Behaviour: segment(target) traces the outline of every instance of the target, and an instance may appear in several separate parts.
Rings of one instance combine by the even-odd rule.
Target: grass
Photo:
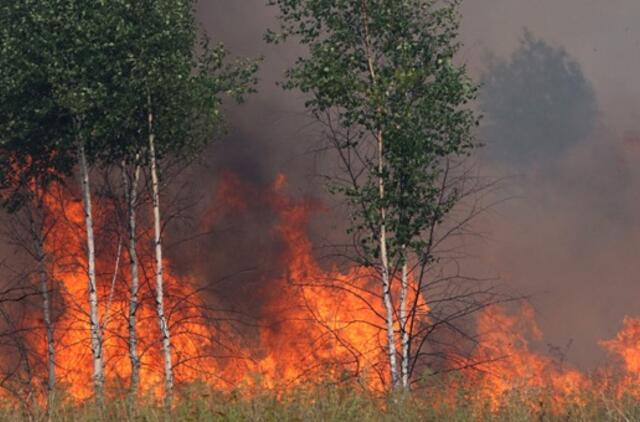
[[[177,396],[175,405],[171,413],[167,414],[161,406],[151,400],[139,399],[133,408],[123,396],[110,398],[102,408],[90,403],[80,404],[67,401],[54,408],[49,415],[39,406],[10,406],[0,409],[0,421],[119,421],[262,421],[266,422],[307,421],[378,421],[383,422],[390,421],[537,421],[640,421],[640,401],[629,396],[609,397],[600,393],[584,392],[570,403],[559,405],[557,399],[545,391],[512,391],[497,403],[470,398],[478,396],[471,387],[456,390],[453,394],[444,395],[441,389],[433,385],[417,389],[409,395],[384,398],[367,393],[352,386],[321,386],[302,388],[284,393],[265,391],[248,395],[239,392],[217,392],[202,384],[195,383],[182,389]]]

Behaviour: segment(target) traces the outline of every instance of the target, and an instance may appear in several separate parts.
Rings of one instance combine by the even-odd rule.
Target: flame
[[[334,265],[326,270],[315,260],[306,229],[310,215],[316,208],[307,201],[294,202],[283,193],[287,179],[281,174],[269,189],[257,199],[278,212],[280,221],[275,230],[285,245],[280,257],[284,274],[266,283],[271,290],[266,312],[268,322],[260,326],[258,347],[251,351],[241,338],[228,338],[235,355],[244,359],[222,363],[214,358],[215,339],[220,333],[207,322],[202,300],[198,294],[196,281],[172,274],[170,261],[165,261],[166,306],[171,324],[176,383],[184,383],[202,380],[215,387],[227,389],[239,383],[252,384],[257,376],[263,387],[283,387],[318,381],[356,380],[367,388],[382,390],[388,381],[384,356],[381,300],[375,293],[376,276],[371,269],[354,266],[343,270]],[[67,390],[72,399],[82,401],[93,396],[92,361],[89,337],[84,221],[82,203],[60,186],[53,186],[46,199],[47,210],[58,219],[46,238],[45,249],[54,258],[50,270],[64,310],[55,323],[56,341],[57,379]],[[95,201],[96,239],[107,238],[98,244],[97,267],[101,322],[103,326],[106,384],[114,393],[126,388],[131,372],[127,341],[128,287],[130,283],[127,250],[122,246],[119,268],[114,277],[117,239],[107,231],[115,211],[106,203]],[[138,351],[141,359],[140,390],[159,398],[162,394],[161,343],[154,305],[153,261],[150,240],[143,236],[138,243],[141,271],[140,307],[137,312]],[[247,208],[247,198],[241,194],[247,189],[236,176],[224,175],[216,196],[216,203],[224,203],[224,212],[243,213]],[[35,343],[39,356],[46,356],[45,336],[40,332]],[[215,225],[221,213],[218,209],[203,220],[207,226]]]
[[[614,392],[619,396],[625,394],[629,394],[637,399],[640,398],[640,321],[639,318],[624,317],[623,326],[613,339],[600,342],[600,345],[614,357],[614,361],[622,362],[622,368],[614,369],[609,369],[609,378],[615,378]]]
[[[376,291],[377,276],[373,269],[351,265],[344,269],[334,264],[325,269],[315,258],[312,244],[306,233],[311,214],[318,211],[318,205],[308,200],[294,201],[284,193],[287,182],[285,174],[279,174],[267,189],[261,190],[243,183],[235,175],[223,174],[214,204],[225,203],[225,213],[242,214],[248,210],[246,198],[250,197],[259,206],[268,207],[276,211],[279,221],[274,230],[284,246],[279,256],[281,275],[265,280],[262,284],[268,287],[262,293],[267,303],[259,331],[257,351],[250,353],[252,363],[246,365],[244,373],[236,367],[235,379],[251,385],[254,377],[259,378],[262,387],[281,389],[313,383],[355,381],[365,388],[382,391],[389,380],[385,363],[382,302]],[[208,225],[216,222],[224,213],[217,209],[209,214],[217,217],[204,219]]]
[[[171,327],[176,381],[178,385],[202,381],[213,387],[227,391],[239,387],[271,388],[280,391],[315,383],[350,382],[372,391],[383,391],[390,385],[385,352],[384,312],[379,294],[378,277],[374,269],[356,265],[321,264],[315,257],[312,243],[307,234],[308,221],[320,208],[312,201],[291,199],[286,193],[287,178],[280,174],[267,189],[256,189],[229,173],[223,174],[213,201],[215,205],[201,222],[206,230],[215,227],[225,214],[244,214],[253,206],[268,207],[276,212],[279,223],[272,229],[283,245],[278,257],[281,271],[262,280],[265,308],[257,329],[257,339],[251,340],[235,334],[222,323],[210,324],[203,297],[199,295],[198,280],[173,274],[171,260],[164,261],[167,306]],[[586,391],[603,391],[611,386],[609,372],[600,371],[598,380],[533,350],[529,341],[543,338],[533,310],[526,306],[513,314],[498,306],[491,306],[477,316],[476,327],[479,343],[463,363],[462,377],[450,380],[444,391],[443,403],[452,403],[454,395],[463,388],[470,400],[497,410],[514,394],[522,396],[534,407],[545,397],[551,397],[553,409],[582,402],[581,394]],[[62,311],[55,322],[58,382],[65,387],[73,400],[82,401],[92,397],[92,360],[89,337],[84,221],[81,202],[61,186],[54,185],[46,196],[46,206],[57,222],[47,235],[45,247],[51,257],[50,270]],[[97,258],[100,310],[104,332],[105,375],[109,392],[114,395],[127,388],[131,371],[127,342],[128,287],[130,283],[127,250],[122,246],[119,269],[115,272],[118,236],[113,234],[114,207],[102,200],[96,200],[95,214],[99,253]],[[138,350],[141,361],[141,393],[159,398],[162,394],[161,338],[154,307],[153,254],[150,239],[141,234],[139,245],[141,272],[140,306],[137,315]],[[625,318],[621,331],[612,339],[600,344],[622,364],[622,374],[613,387],[618,394],[638,391],[632,386],[640,384],[640,319]],[[41,328],[27,337],[39,356],[46,356],[45,334]],[[225,340],[224,350],[236,358],[223,360],[216,358],[222,336]],[[419,306],[428,309],[423,297],[418,297]],[[43,323],[34,317],[34,325]]]
[[[387,382],[382,346],[385,340],[381,327],[380,299],[374,294],[375,275],[371,269],[356,266],[343,272],[335,266],[325,271],[314,258],[311,241],[306,236],[306,227],[313,208],[305,203],[294,203],[280,192],[286,182],[284,175],[279,175],[273,185],[268,201],[278,210],[281,222],[276,229],[284,241],[285,249],[281,257],[286,269],[286,275],[270,284],[277,293],[268,305],[268,312],[281,320],[277,324],[264,327],[260,332],[261,345],[267,352],[265,357],[259,360],[258,367],[267,385],[271,387],[294,384],[300,382],[334,380],[346,377],[361,380],[369,387],[379,389]]]
[[[529,340],[541,340],[542,333],[535,320],[533,309],[529,306],[523,306],[518,313],[510,314],[503,308],[494,305],[481,313],[477,320],[477,331],[480,339],[480,343],[469,361],[474,370],[468,374],[476,389],[477,399],[482,402],[489,402],[493,408],[497,408],[514,394],[527,396],[535,404],[540,403],[542,397],[550,395],[556,407],[562,407],[565,403],[578,401],[580,393],[590,386],[588,378],[577,370],[565,367],[547,356],[537,354],[530,349]]]
[[[58,221],[46,238],[45,248],[55,259],[50,272],[64,304],[64,311],[55,323],[57,343],[56,347],[57,375],[59,382],[66,387],[72,398],[83,401],[93,395],[92,360],[89,338],[85,241],[83,209],[81,202],[72,198],[60,186],[54,186],[46,202],[49,212],[57,216]],[[105,247],[97,259],[97,266],[100,312],[105,360],[105,377],[107,385],[114,389],[126,387],[131,374],[131,367],[128,355],[128,325],[127,316],[129,311],[128,288],[130,282],[127,251],[123,246],[118,272],[114,275],[116,254]],[[170,263],[165,261],[166,306],[171,324],[176,382],[195,380],[218,370],[214,360],[201,357],[203,351],[210,350],[214,333],[206,324],[201,313],[203,305],[190,280],[179,279],[172,274]],[[140,290],[140,305],[137,311],[138,352],[141,364],[140,376],[142,392],[151,393],[158,397],[162,394],[162,376],[160,352],[160,335],[154,307],[153,261],[150,257],[150,243],[143,238],[139,243],[141,283]],[[96,228],[104,227],[105,221],[113,215],[107,204],[100,203],[96,215]],[[40,342],[40,355],[45,355],[46,345]],[[106,233],[98,231],[98,236]]]

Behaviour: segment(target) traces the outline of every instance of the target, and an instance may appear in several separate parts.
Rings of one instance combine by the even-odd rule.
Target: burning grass
[[[426,371],[416,379],[410,394],[390,396],[382,393],[365,377],[337,380],[333,371],[325,371],[324,379],[315,372],[313,382],[273,386],[272,372],[261,378],[259,374],[233,387],[222,388],[205,378],[181,383],[174,408],[169,416],[152,391],[132,402],[127,400],[126,382],[119,386],[112,384],[106,406],[100,409],[90,401],[77,401],[77,390],[71,388],[58,391],[54,405],[49,416],[37,400],[20,404],[5,402],[5,407],[0,406],[0,421],[34,420],[87,421],[121,420],[126,421],[211,421],[476,421],[640,421],[640,404],[636,388],[638,372],[630,363],[640,350],[640,338],[637,333],[638,320],[627,318],[617,336],[601,344],[613,355],[609,366],[587,374],[570,367],[559,366],[551,357],[532,352],[528,338],[541,336],[530,308],[525,307],[520,312],[508,313],[504,308],[490,308],[478,318],[478,330],[487,329],[472,359],[477,359],[476,364],[466,369],[437,374]]]
[[[170,420],[337,420],[383,421],[388,420],[510,420],[640,420],[640,320],[627,318],[617,336],[600,344],[613,358],[610,365],[589,375],[534,351],[528,341],[542,338],[531,307],[512,312],[491,305],[476,315],[476,328],[469,327],[478,340],[465,356],[452,356],[438,367],[439,374],[425,372],[431,361],[417,365],[411,395],[386,398],[389,382],[380,317],[383,313],[370,268],[361,267],[323,267],[316,261],[306,229],[311,208],[306,202],[293,200],[282,192],[284,180],[279,177],[266,192],[246,194],[260,205],[272,208],[280,218],[273,230],[284,246],[279,250],[281,272],[261,281],[266,287],[262,316],[273,323],[256,323],[251,343],[246,338],[207,318],[206,305],[195,281],[175,276],[168,260],[166,278],[177,383],[180,391]],[[113,271],[115,249],[106,241],[97,265],[102,279],[100,295],[109,401],[104,409],[93,406],[85,301],[86,279],[82,239],[82,212],[79,202],[62,191],[53,190],[47,205],[60,222],[51,231],[44,246],[54,259],[50,270],[63,310],[56,322],[58,389],[50,416],[44,412],[43,371],[35,374],[0,405],[0,420],[143,420],[165,420],[167,416],[158,401],[162,394],[162,372],[158,366],[160,354],[151,283],[143,283],[137,326],[142,364],[140,397],[127,401],[130,366],[127,356],[127,289],[129,281],[125,265]],[[228,202],[228,211],[239,215],[247,210],[243,183],[231,178],[221,185],[216,203]],[[26,339],[36,352],[27,362],[37,370],[45,353],[44,333],[34,329]],[[430,321],[428,299],[422,293],[413,298],[427,325]],[[107,227],[112,211],[103,203],[97,217],[98,227]],[[140,256],[149,256],[147,239],[141,236]],[[226,341],[223,352],[235,359],[220,359],[219,339]],[[142,259],[142,273],[152,273],[149,259]],[[206,225],[215,225],[218,215],[210,215]],[[112,241],[105,229],[103,238]]]

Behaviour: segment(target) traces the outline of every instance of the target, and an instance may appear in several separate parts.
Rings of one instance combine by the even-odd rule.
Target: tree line
[[[86,283],[95,398],[98,403],[104,401],[104,354],[95,260],[96,250],[91,169],[108,169],[120,178],[120,194],[126,206],[125,243],[129,273],[128,352],[131,365],[130,394],[135,398],[140,385],[140,363],[136,327],[140,282],[138,211],[143,177],[149,177],[153,233],[155,305],[163,358],[165,404],[170,408],[174,389],[171,335],[165,307],[163,270],[163,219],[160,186],[164,165],[169,159],[188,162],[223,132],[225,124],[222,109],[224,97],[241,102],[256,90],[259,60],[230,58],[223,45],[212,44],[195,19],[195,0],[26,0],[2,3],[0,19],[0,174],[3,208],[13,214],[28,210],[30,238],[37,266],[47,347],[48,377],[47,390],[51,398],[56,388],[55,327],[51,318],[52,296],[45,241],[48,218],[44,197],[54,183],[77,183],[82,198],[86,255]],[[326,176],[327,191],[345,200],[351,219],[346,232],[354,239],[355,260],[375,272],[377,292],[384,310],[387,364],[391,390],[409,391],[413,371],[434,325],[450,324],[480,308],[484,302],[467,303],[465,294],[443,289],[443,298],[460,304],[450,319],[439,321],[432,310],[421,308],[425,289],[436,285],[428,273],[437,260],[438,229],[468,191],[454,174],[455,166],[478,146],[473,134],[479,118],[472,105],[478,90],[464,66],[457,63],[460,1],[424,0],[268,0],[268,4],[277,12],[279,27],[266,31],[266,42],[298,41],[306,51],[287,72],[282,87],[305,93],[307,111],[322,129],[323,138],[334,152],[335,172]]]

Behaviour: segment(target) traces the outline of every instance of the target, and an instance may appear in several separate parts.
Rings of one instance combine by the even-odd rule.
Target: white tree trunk
[[[386,248],[386,235],[385,228],[382,226],[380,233],[381,264],[383,291],[383,301],[385,309],[386,335],[387,333],[388,353],[392,386],[395,389],[398,385],[398,375],[396,349],[394,323],[394,313],[391,292],[391,286],[389,274],[388,262]]]
[[[88,288],[91,346],[93,358],[93,379],[96,399],[99,404],[103,403],[104,381],[104,368],[103,345],[102,333],[100,327],[95,261],[95,245],[92,212],[91,192],[90,188],[89,171],[85,149],[82,142],[79,148],[82,192],[87,241],[88,281]]]
[[[56,376],[55,369],[56,365],[54,329],[51,317],[51,306],[50,301],[48,277],[45,265],[46,256],[44,254],[39,257],[39,263],[40,285],[43,302],[43,318],[45,326],[47,343],[47,364],[48,370],[47,387],[48,409],[52,406],[56,383]]]
[[[407,265],[406,254],[403,258],[401,281],[400,302],[399,323],[401,331],[401,382],[403,389],[408,390],[409,388],[409,374],[410,334],[408,331],[409,326],[408,321],[407,305],[409,285],[408,278],[408,263]]]
[[[171,406],[173,387],[173,378],[170,330],[164,308],[163,267],[162,254],[161,231],[161,224],[157,162],[155,150],[155,137],[153,131],[153,114],[149,113],[148,117],[149,123],[149,149],[151,165],[152,189],[152,195],[154,222],[154,234],[156,269],[156,307],[162,339],[162,349],[164,360],[165,390],[165,403],[167,407]]]
[[[387,246],[386,222],[386,210],[385,206],[381,202],[380,207],[380,214],[379,241],[382,285],[383,289],[383,301],[385,309],[385,313],[388,354],[392,386],[395,390],[399,384],[399,378],[397,364],[396,348],[394,324],[394,310],[391,292],[391,284]],[[378,176],[379,199],[383,203],[385,197],[385,185],[382,173],[384,168],[383,153],[383,136],[380,130],[377,134],[378,160]]]
[[[126,171],[126,166],[123,165],[122,174],[125,194],[127,205],[128,229],[128,248],[131,278],[128,320],[128,332],[129,354],[131,366],[130,391],[132,399],[136,398],[139,385],[140,360],[138,355],[137,346],[136,314],[139,304],[138,294],[139,292],[139,267],[136,246],[137,237],[136,218],[137,193],[140,169],[136,158],[136,162],[133,177],[131,181]]]
[[[56,376],[55,369],[56,365],[54,329],[51,316],[51,306],[49,280],[46,264],[47,256],[44,250],[43,239],[43,232],[44,228],[41,223],[37,228],[34,219],[36,218],[30,214],[31,229],[38,266],[39,281],[42,298],[43,321],[44,321],[47,345],[47,366],[48,370],[47,387],[47,408],[51,409],[53,402],[56,383]]]
[[[378,183],[380,206],[380,218],[381,218],[378,235],[380,258],[380,267],[383,291],[382,297],[385,310],[385,317],[389,365],[390,369],[392,388],[396,389],[399,384],[396,350],[394,323],[394,310],[391,292],[391,284],[387,245],[386,222],[386,208],[382,202],[385,200],[385,181],[382,173],[384,168],[384,143],[382,130],[378,129],[375,134],[377,146],[378,164]],[[376,87],[377,81],[374,60],[371,50],[369,35],[367,5],[365,0],[360,0],[360,7],[362,25],[363,41],[367,60],[371,86]]]

